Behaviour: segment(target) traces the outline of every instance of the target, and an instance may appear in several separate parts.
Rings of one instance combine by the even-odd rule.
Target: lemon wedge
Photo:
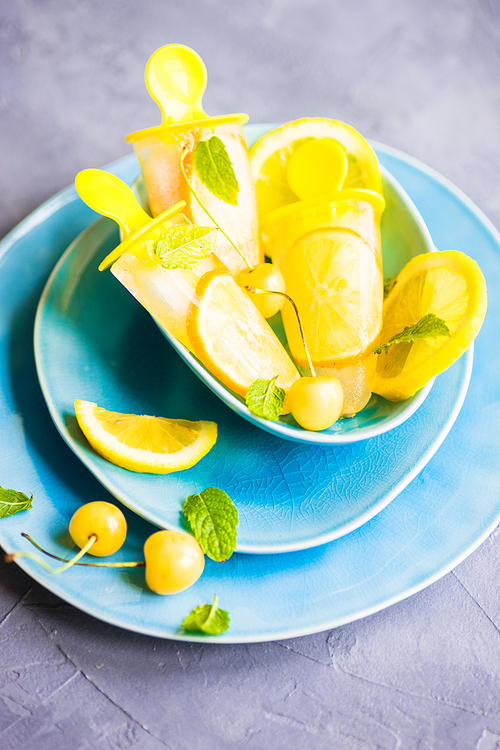
[[[114,464],[132,471],[157,474],[165,474],[190,468],[200,460],[215,444],[217,437],[217,424],[205,421],[172,420],[160,417],[119,413],[106,410],[89,401],[75,400],[76,418],[81,429],[88,441],[95,451]]]
[[[464,353],[479,332],[486,312],[487,296],[485,281],[480,269],[475,261],[460,251],[444,251],[424,254],[414,257],[401,271],[383,306],[383,326],[379,342],[383,344],[430,313],[444,320],[450,334],[398,343],[382,351],[378,357],[373,391],[391,401],[404,400],[412,396],[432,378],[446,369]]]
[[[309,194],[308,185],[297,184],[304,181],[300,176],[303,170],[295,171],[291,158],[308,139],[329,139],[333,141],[332,146],[340,144],[347,160],[347,170],[342,180],[342,189],[361,189],[373,191],[382,195],[382,185],[379,167],[375,153],[363,137],[352,127],[342,122],[325,118],[305,118],[289,122],[263,136],[250,150],[250,165],[256,188],[259,218],[261,219],[272,210],[297,201],[302,193]],[[340,158],[332,150],[331,158],[336,161]],[[321,145],[324,151],[326,144],[324,140]],[[329,184],[328,189],[334,189]]]
[[[187,330],[195,355],[221,382],[239,395],[245,396],[252,383],[258,378],[271,379],[275,377],[277,385],[287,390],[299,376],[295,366],[274,332],[247,294],[227,271],[211,271],[202,276],[196,288],[199,304],[193,304],[187,316]]]

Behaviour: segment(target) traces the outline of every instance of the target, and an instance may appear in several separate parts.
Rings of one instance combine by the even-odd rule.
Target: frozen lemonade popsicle
[[[182,45],[168,45],[157,50],[148,61],[145,76],[148,90],[160,107],[163,117],[161,125],[132,133],[126,139],[133,145],[140,164],[144,183],[153,217],[160,214],[181,200],[186,201],[185,216],[194,223],[205,226],[212,224],[210,214],[214,217],[224,233],[230,237],[250,266],[255,267],[264,260],[259,244],[259,238],[255,191],[250,172],[248,153],[241,126],[249,118],[244,113],[210,117],[204,112],[201,102],[207,80],[206,69],[202,59],[191,49]],[[216,135],[223,143],[233,167],[239,187],[237,199],[230,203],[215,196],[201,180],[193,163],[193,150],[198,142],[207,140]],[[214,253],[231,273],[235,274],[247,266],[230,241],[219,231]],[[190,190],[181,167],[181,158],[185,151],[183,166],[195,193]],[[195,200],[194,193],[198,195],[209,213]]]
[[[140,206],[131,189],[114,175],[98,169],[86,169],[79,173],[75,180],[76,189],[83,201],[100,214],[114,219],[120,227],[123,237],[121,244],[101,262],[99,269],[103,270],[111,266],[112,273],[160,324],[190,350],[191,346],[186,329],[186,317],[194,295],[194,289],[201,275],[220,266],[211,252],[202,261],[192,268],[165,268],[161,256],[155,250],[166,232],[191,231],[191,226],[186,226],[181,213],[186,205],[181,201],[152,220]],[[205,236],[215,245],[216,230]]]
[[[296,148],[288,161],[286,176],[289,188],[295,197],[295,201],[270,211],[262,220],[262,230],[266,252],[281,271],[285,280],[287,292],[297,304],[313,364],[318,375],[332,375],[340,380],[344,393],[343,416],[353,415],[365,406],[370,397],[376,359],[370,348],[377,342],[382,322],[383,283],[380,233],[380,219],[386,203],[380,193],[362,188],[343,188],[348,169],[348,159],[344,148],[333,139],[308,138]],[[282,315],[289,345],[294,359],[306,367],[307,362],[296,316],[290,304],[284,304]]]

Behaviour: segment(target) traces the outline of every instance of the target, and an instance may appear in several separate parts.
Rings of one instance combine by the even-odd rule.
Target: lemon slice
[[[340,366],[350,359],[363,354],[379,334],[382,309],[382,270],[379,256],[359,234],[347,228],[321,227],[301,236],[273,260],[282,271],[288,293],[298,307],[306,340],[314,364],[323,367]],[[289,345],[293,356],[300,364],[306,365],[307,361],[295,313],[289,303],[285,303],[282,314]]]
[[[89,401],[75,400],[76,418],[83,433],[94,450],[112,463],[132,471],[157,474],[164,474],[190,468],[200,460],[215,444],[217,437],[217,425],[212,422],[203,421],[171,420],[160,417],[119,413],[106,410]]]
[[[450,332],[450,336],[439,336],[396,344],[384,350],[378,357],[373,391],[392,401],[399,401],[411,397],[433,377],[445,370],[463,354],[479,332],[486,312],[487,296],[484,278],[476,262],[460,251],[445,251],[419,255],[411,260],[400,273],[383,306],[383,325],[380,342],[385,343],[405,328],[413,325],[430,312],[444,320]]]
[[[211,271],[201,277],[196,288],[199,304],[191,307],[187,320],[187,330],[195,355],[221,382],[240,395],[245,396],[251,384],[258,378],[270,379],[277,377],[276,384],[286,390],[300,376],[291,359],[274,332],[258,310],[249,296],[235,281],[229,273],[222,271]]]
[[[299,196],[292,190],[288,182],[288,168],[291,157],[307,139],[332,139],[343,147],[347,157],[347,172],[342,182],[342,189],[360,189],[371,190],[382,195],[382,186],[379,167],[375,153],[363,137],[352,127],[342,122],[323,118],[306,118],[287,123],[263,136],[250,150],[250,164],[256,188],[259,217],[262,218],[272,210],[297,201]],[[293,183],[297,190],[296,178]]]

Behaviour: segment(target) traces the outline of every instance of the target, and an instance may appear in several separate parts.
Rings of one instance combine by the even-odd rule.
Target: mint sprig
[[[256,379],[251,385],[246,396],[246,404],[250,412],[258,417],[276,422],[282,412],[286,394],[285,390],[276,385],[276,377],[270,380],[264,379]]]
[[[187,616],[182,623],[182,628],[187,631],[194,632],[201,632],[205,634],[217,636],[227,631],[229,627],[230,621],[229,613],[225,610],[218,608],[218,597],[214,595],[214,600],[212,604],[205,604],[195,607]]]
[[[238,522],[238,512],[231,499],[225,492],[215,487],[208,487],[201,493],[188,496],[183,503],[183,512],[189,523],[193,533],[205,554],[212,559],[219,562],[227,560],[232,554],[236,546],[236,529]]]
[[[444,320],[433,314],[429,313],[420,319],[418,322],[411,326],[405,327],[403,331],[395,335],[387,342],[378,346],[372,347],[374,353],[379,354],[385,349],[387,349],[393,345],[404,342],[412,342],[418,339],[433,338],[440,336],[445,336],[449,337],[451,334],[449,329]]]
[[[175,225],[163,229],[159,239],[155,242],[154,251],[159,258],[161,265],[167,269],[192,269],[198,265],[214,250],[217,234],[217,229],[213,227],[204,227],[196,225]]]
[[[239,185],[230,159],[223,141],[218,137],[214,135],[210,139],[198,141],[193,149],[193,159],[195,168],[200,180],[215,197],[231,205],[237,205],[238,201]]]
[[[12,489],[5,489],[0,487],[0,519],[32,508],[33,495],[29,497],[23,493]]]

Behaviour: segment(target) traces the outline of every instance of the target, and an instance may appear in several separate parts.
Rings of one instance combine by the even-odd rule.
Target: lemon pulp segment
[[[176,423],[160,417],[153,417],[141,415],[123,414],[108,411],[102,408],[97,408],[94,413],[96,418],[101,424],[102,428],[115,437],[122,443],[127,446],[156,453],[174,453],[195,442],[199,435],[200,423],[192,422]]]

